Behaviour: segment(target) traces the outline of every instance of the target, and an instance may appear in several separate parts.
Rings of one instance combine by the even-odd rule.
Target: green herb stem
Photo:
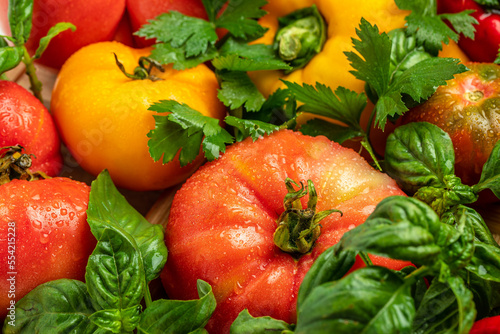
[[[34,65],[34,62],[32,58],[29,54],[27,49],[23,44],[22,48],[24,53],[23,58],[23,63],[25,64],[26,68],[26,74],[28,75],[31,87],[30,88],[32,91],[35,97],[43,103],[43,98],[41,93],[42,91],[42,84],[39,80],[36,74],[36,69]]]
[[[359,255],[367,267],[368,266],[373,266],[373,263],[370,258],[366,252],[359,252]]]
[[[144,296],[146,308],[150,306],[151,305],[153,301],[152,302],[152,298],[149,287],[146,280],[145,287],[146,287],[145,290]]]

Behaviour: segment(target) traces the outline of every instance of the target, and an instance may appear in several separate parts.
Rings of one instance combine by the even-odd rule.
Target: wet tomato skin
[[[86,221],[90,187],[84,183],[61,177],[34,181],[13,180],[0,187],[0,316],[5,317],[7,309],[11,300],[18,300],[35,287],[45,282],[62,278],[78,279],[83,281],[88,257],[94,249],[96,242]]]
[[[26,89],[16,83],[8,81],[0,81],[0,147],[20,145],[24,147],[24,153],[32,154],[32,172],[40,171],[45,173],[50,176],[56,176],[61,171],[62,167],[61,142],[54,122],[46,107]]]
[[[217,301],[217,308],[206,328],[211,333],[228,333],[230,325],[240,311],[247,308],[252,316],[269,316],[291,323],[295,323],[297,293],[303,278],[316,258],[326,249],[338,242],[345,232],[364,222],[380,200],[391,195],[405,195],[387,175],[377,172],[353,150],[345,148],[322,137],[311,137],[287,130],[274,133],[255,142],[249,139],[231,146],[219,160],[206,164],[193,174],[176,194],[166,228],[166,243],[169,250],[169,259],[161,276],[164,287],[170,297],[177,299],[197,299],[196,280],[201,279],[211,284]],[[305,182],[311,178],[318,193],[317,212],[333,208],[342,211],[343,215],[335,213],[321,221],[322,231],[312,251],[298,258],[282,251],[274,244],[273,237],[279,215],[283,212],[283,200],[286,193],[285,182],[286,177]],[[387,262],[374,257],[375,264],[386,264],[398,270],[410,263],[404,262]],[[303,208],[307,205],[307,199],[303,198]]]
[[[488,158],[495,144],[500,138],[500,66],[492,63],[466,63],[464,64],[471,70],[457,75],[453,79],[448,81],[446,85],[439,87],[429,100],[419,106],[412,109],[402,117],[401,123],[424,121],[432,123],[438,126],[449,134],[453,142],[455,154],[455,167],[456,175],[460,177],[464,183],[472,185],[478,182],[484,164]]]

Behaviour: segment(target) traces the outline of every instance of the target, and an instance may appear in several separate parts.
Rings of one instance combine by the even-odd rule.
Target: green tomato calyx
[[[148,79],[153,81],[164,80],[152,74],[153,67],[162,72],[166,71],[161,64],[157,61],[149,57],[140,57],[139,59],[138,66],[134,70],[134,74],[127,73],[125,69],[123,64],[119,61],[118,57],[114,52],[115,61],[121,72],[128,78],[135,80],[143,80]]]
[[[285,181],[288,192],[285,196],[284,201],[284,206],[285,210],[280,216],[278,220],[278,226],[274,234],[274,243],[283,251],[296,255],[308,253],[313,247],[315,242],[321,233],[321,226],[319,222],[333,212],[338,212],[342,215],[341,211],[335,209],[327,210],[316,213],[316,207],[318,199],[316,190],[311,180],[307,180],[307,187],[301,181],[300,185],[288,177]],[[307,194],[309,196],[307,204],[307,208],[303,208],[300,199]],[[294,186],[301,187],[296,191]]]
[[[32,164],[32,155],[30,154],[23,153],[24,148],[21,145],[0,147],[0,152],[4,151],[0,156],[0,185],[7,183],[14,179],[27,180],[31,181],[43,178],[50,178],[45,173],[37,171],[38,172],[33,173],[29,170]]]

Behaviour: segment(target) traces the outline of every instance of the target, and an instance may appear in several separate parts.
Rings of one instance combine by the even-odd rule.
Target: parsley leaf
[[[261,26],[256,20],[266,14],[266,11],[262,10],[260,7],[264,6],[267,2],[266,0],[230,0],[227,6],[219,17],[215,19],[215,23],[218,28],[225,28],[234,36],[238,38],[250,38],[255,39],[262,36],[267,29]]]
[[[187,16],[175,11],[172,11],[162,14],[148,24],[143,26],[136,34],[141,37],[149,38],[156,38],[157,41],[171,44],[171,48],[182,48],[186,58],[193,56],[198,56],[202,53],[206,52],[209,46],[214,46],[218,38],[213,25],[209,22],[199,18]]]
[[[299,111],[304,111],[318,115],[324,116],[342,122],[351,127],[357,130],[361,130],[360,123],[361,114],[367,103],[367,99],[365,94],[359,94],[344,87],[338,87],[334,92],[328,87],[318,82],[314,88],[312,85],[306,84],[300,85],[296,83],[284,81],[289,90],[293,93],[295,98],[299,101],[305,104],[299,107]]]
[[[340,144],[347,140],[363,136],[364,132],[355,130],[350,127],[343,126],[339,124],[333,123],[319,118],[315,118],[308,121],[300,127],[299,131],[306,135],[313,136],[317,136],[322,135]]]
[[[395,0],[398,7],[404,10],[409,10],[412,12],[406,17],[408,33],[415,34],[417,39],[425,48],[427,52],[436,55],[442,48],[442,43],[449,44],[449,38],[457,42],[459,37],[458,34],[462,33],[466,36],[472,38],[474,35],[475,29],[473,25],[478,23],[476,19],[469,15],[472,11],[465,11],[458,13],[437,15],[437,9],[436,2],[432,0],[416,0],[412,1],[402,0]],[[442,19],[448,20],[452,25],[455,30],[454,32]]]
[[[391,57],[391,41],[386,33],[380,34],[377,27],[362,19],[359,28],[355,30],[360,40],[353,39],[354,48],[358,51],[359,55],[354,52],[345,52],[354,70],[350,72],[357,78],[366,82],[378,97],[375,107],[375,124],[384,129],[388,117],[403,114],[408,109],[402,99],[404,94],[410,96],[414,101],[419,102],[429,97],[435,90],[438,85],[446,84],[446,80],[452,79],[454,74],[464,72],[467,68],[459,63],[459,59],[443,58],[430,58],[419,62],[402,72],[394,79],[390,68]]]
[[[166,116],[160,115],[154,115],[155,123],[155,129],[150,131],[148,134],[149,139],[148,144],[150,154],[154,161],[158,161],[163,157],[162,162],[165,163],[172,161],[180,150],[179,160],[182,167],[193,161],[198,156],[201,145],[207,159],[212,160],[218,158],[221,152],[225,152],[225,145],[233,142],[233,137],[224,129],[219,124],[218,120],[204,115],[184,104],[171,100],[163,100],[150,106],[149,110],[155,111],[159,113],[170,113]]]
[[[260,109],[264,102],[265,98],[252,81],[246,72],[240,71],[218,71],[217,73],[222,82],[221,83],[221,89],[219,90],[218,97],[224,104],[233,110],[244,106],[249,111],[256,111]]]
[[[226,124],[232,126],[238,130],[236,133],[236,140],[240,141],[247,137],[251,136],[254,141],[266,134],[270,134],[275,131],[277,131],[281,128],[279,126],[256,120],[252,120],[242,119],[237,117],[231,116],[227,116],[225,119]]]

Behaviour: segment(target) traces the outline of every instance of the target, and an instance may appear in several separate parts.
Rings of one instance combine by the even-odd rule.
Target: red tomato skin
[[[208,18],[204,7],[201,0],[150,0],[146,1],[142,0],[127,0],[126,4],[130,19],[133,31],[137,31],[150,20],[154,19],[159,15],[173,10],[189,16],[201,18],[207,20]],[[138,36],[133,37],[137,47],[145,47],[154,44],[154,40],[147,40]]]
[[[435,124],[449,134],[453,143],[455,154],[455,167],[456,175],[460,177],[465,184],[472,185],[479,181],[482,169],[495,144],[500,138],[500,113],[497,108],[500,103],[500,66],[496,64],[468,62],[464,64],[471,70],[457,75],[445,85],[439,87],[429,100],[405,113],[401,120],[401,124],[424,121]],[[481,97],[474,100],[468,96],[480,93]]]
[[[484,318],[475,322],[469,333],[470,334],[500,334],[500,316],[492,316],[494,317]]]
[[[0,81],[0,147],[13,146],[18,144],[24,147],[24,153],[33,154],[31,172],[39,171],[43,172],[50,176],[57,176],[61,170],[63,165],[61,151],[61,142],[54,122],[46,107],[27,90],[14,82],[6,81]]]
[[[0,313],[3,318],[11,300],[18,300],[35,287],[45,282],[62,278],[76,279],[83,281],[88,257],[92,252],[96,244],[95,240],[86,221],[90,187],[84,183],[61,177],[33,181],[15,180],[0,186]],[[15,288],[11,287],[10,282],[6,279],[14,277]]]
[[[343,147],[323,137],[314,138],[290,131],[279,131],[254,143],[249,139],[231,146],[219,160],[204,165],[190,178],[176,194],[166,228],[165,240],[169,251],[169,259],[160,277],[167,293],[173,299],[197,299],[196,280],[201,279],[211,284],[217,301],[217,307],[206,328],[211,333],[228,333],[230,325],[241,311],[246,307],[253,316],[269,316],[291,323],[296,322],[296,302],[298,290],[305,275],[314,261],[324,250],[338,242],[345,232],[364,222],[380,200],[391,195],[405,195],[387,175],[376,171],[354,151]],[[334,213],[321,222],[322,232],[311,252],[296,259],[274,245],[273,235],[278,217],[283,211],[283,201],[286,191],[284,180],[287,176],[297,181],[312,180],[318,193],[318,211],[334,208],[343,211],[343,216]],[[396,261],[392,268],[399,269],[411,263]],[[306,197],[302,204],[306,207]]]
[[[68,30],[61,33],[50,41],[49,45],[38,62],[49,67],[59,69],[69,56],[82,47],[92,43],[112,40],[116,29],[125,9],[125,0],[35,0],[33,9],[32,30],[26,45],[30,55],[34,54],[39,45],[40,39],[47,34],[48,30],[58,22],[70,22],[76,26],[75,32]],[[7,13],[8,0],[0,0],[0,12]],[[0,23],[3,29],[8,31],[8,20],[1,19]]]

